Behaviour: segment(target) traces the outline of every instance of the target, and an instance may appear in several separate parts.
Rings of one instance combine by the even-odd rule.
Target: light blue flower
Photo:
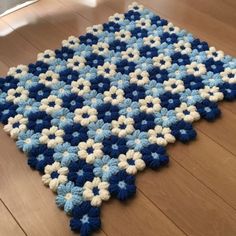
[[[18,108],[16,109],[17,113],[23,114],[24,116],[28,116],[31,112],[35,112],[39,111],[40,102],[37,102],[33,99],[30,98],[24,101],[20,101],[18,105]]]
[[[169,110],[165,108],[162,108],[159,112],[155,114],[155,120],[154,120],[157,125],[159,125],[167,127],[171,126],[173,123],[177,122],[177,119],[174,111],[173,110]]]
[[[95,108],[100,105],[104,103],[103,101],[104,97],[103,94],[99,93],[99,94],[94,90],[93,90],[88,93],[84,95],[85,101],[84,100],[84,105],[87,105],[93,107],[91,108]]]
[[[69,214],[70,214],[73,208],[81,204],[83,200],[82,195],[82,188],[76,186],[75,187],[73,182],[67,182],[69,183],[59,185],[58,189],[57,190],[56,204],[61,208],[63,208],[66,213]]]
[[[108,138],[111,134],[111,124],[109,123],[104,123],[103,120],[99,120],[95,123],[90,123],[88,127],[89,129],[88,134],[89,138],[91,138],[95,140],[95,142],[101,142],[104,138]]]
[[[97,75],[97,71],[96,68],[88,66],[86,66],[80,70],[80,74],[84,76],[81,76],[85,79],[90,80],[95,79]]]
[[[147,71],[151,69],[153,67],[153,63],[151,58],[147,58],[144,57],[140,58],[139,63],[140,64],[136,67],[139,68],[143,71]]]
[[[6,100],[7,93],[0,91],[0,104],[4,104],[6,102],[5,98]]]
[[[207,74],[206,75],[202,75],[202,82],[207,86],[213,87],[214,86],[218,86],[221,82],[222,84],[222,80],[220,75],[219,74],[215,74],[212,72],[207,72]]]
[[[39,80],[37,76],[35,76],[32,74],[28,74],[26,75],[20,79],[19,83],[18,81],[18,86],[19,86],[25,87],[25,89],[29,89],[34,86],[37,85],[38,81]]]
[[[145,132],[140,132],[140,130],[136,130],[133,134],[127,136],[127,146],[130,148],[134,149],[135,151],[139,151],[143,148],[147,146],[148,146],[149,143],[148,138],[148,134]]]
[[[78,160],[77,149],[77,147],[71,145],[70,143],[66,142],[67,143],[60,144],[55,147],[55,153],[53,155],[54,160],[60,162],[61,164],[61,166],[69,166],[70,163]]]
[[[57,111],[52,114],[52,118],[53,118],[51,122],[52,124],[53,125],[58,126],[62,129],[63,128],[67,125],[72,125],[73,123],[74,113],[70,112],[67,108],[62,108],[61,110]]]
[[[18,137],[18,141],[16,143],[17,147],[22,150],[22,151],[27,153],[40,144],[39,139],[40,135],[39,133],[35,133],[31,130],[29,130],[25,132],[20,132],[19,136]]]
[[[151,80],[149,83],[144,86],[146,90],[145,94],[148,95],[155,97],[158,97],[165,92],[163,85],[164,84],[158,83],[154,80]]]
[[[124,88],[129,86],[129,81],[130,79],[128,75],[124,75],[120,73],[118,73],[112,78],[111,79],[111,85],[109,86],[114,86],[120,89],[124,89]]]
[[[66,65],[66,61],[64,60],[62,60],[58,58],[53,61],[48,69],[49,70],[51,70],[55,72],[55,73],[59,73],[64,70],[67,69]]]
[[[51,94],[59,97],[60,98],[67,95],[71,94],[71,86],[62,81],[61,81],[57,83],[52,85],[52,90]]]
[[[99,177],[104,181],[108,181],[111,176],[116,174],[119,170],[118,165],[118,160],[114,158],[111,158],[107,155],[100,159],[96,159],[96,161],[94,163],[94,167],[93,172],[95,176]]]
[[[130,99],[128,98],[123,101],[123,103],[119,104],[119,108],[120,108],[119,114],[122,115],[129,117],[133,117],[139,114],[140,111],[139,104],[138,102],[134,102]]]
[[[197,103],[197,102],[201,102],[203,100],[201,96],[200,95],[198,90],[193,90],[187,89],[183,92],[185,93],[182,93],[180,97],[180,101],[183,102],[187,103],[189,105],[193,105]]]

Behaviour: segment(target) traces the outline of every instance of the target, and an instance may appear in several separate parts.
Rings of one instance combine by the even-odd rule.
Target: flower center
[[[53,171],[51,174],[51,178],[53,179],[58,178],[59,175],[57,171]]]
[[[99,188],[98,187],[94,187],[93,190],[92,190],[94,195],[99,195]]]
[[[65,196],[65,198],[66,200],[70,200],[72,197],[72,193],[67,193]]]
[[[109,171],[109,166],[107,164],[103,166],[102,169],[102,170],[106,172],[107,171]]]

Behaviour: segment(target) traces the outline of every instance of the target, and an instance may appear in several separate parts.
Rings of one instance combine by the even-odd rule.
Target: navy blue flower
[[[125,15],[125,19],[128,19],[130,21],[135,21],[140,19],[140,13],[136,11],[131,10],[129,11],[128,12],[123,15]]]
[[[104,122],[105,123],[110,123],[112,120],[116,120],[119,116],[119,110],[118,106],[113,105],[110,103],[107,103],[103,104],[97,107],[98,116],[97,114],[98,119],[102,119]]]
[[[197,108],[197,110],[201,116],[203,118],[209,121],[213,121],[214,120],[221,115],[221,111],[219,109],[217,104],[206,99],[201,102],[202,103],[198,103],[195,105]]]
[[[162,26],[169,24],[168,23],[168,21],[164,19],[162,19],[158,16],[155,16],[151,18],[151,24],[154,25],[159,26],[157,27]]]
[[[178,39],[178,37],[175,33],[171,33],[171,34],[167,32],[166,32],[162,34],[160,38],[161,38],[161,43],[164,43],[165,42],[169,44],[177,43]]]
[[[9,117],[13,117],[17,114],[16,109],[17,111],[18,106],[10,102],[5,102],[4,104],[0,103],[0,122],[4,124],[7,124],[8,120]]]
[[[48,69],[49,65],[41,61],[38,61],[34,64],[32,64],[32,63],[28,65],[29,71],[27,72],[34,74],[36,76],[37,76],[42,73],[45,73]]]
[[[183,79],[184,85],[186,89],[189,88],[187,89],[194,90],[198,90],[204,87],[204,83],[202,81],[201,77],[196,77],[193,75],[189,75],[184,78]]]
[[[138,39],[139,38],[143,38],[148,36],[148,31],[146,29],[142,29],[139,27],[134,28],[131,32],[132,36],[137,38]]]
[[[127,44],[124,42],[122,42],[118,40],[115,40],[109,44],[109,50],[113,50],[114,52],[118,52],[125,51],[127,47]]]
[[[82,187],[85,183],[87,181],[92,181],[93,177],[94,179],[93,168],[94,168],[93,165],[89,164],[87,164],[84,160],[80,159],[79,160],[75,162],[71,162],[69,166],[68,167],[69,171],[68,176],[68,180],[73,182],[78,186]]]
[[[100,228],[101,224],[100,217],[100,209],[97,207],[92,207],[89,202],[84,202],[80,205],[75,207],[72,212],[72,218],[70,222],[70,226],[73,231],[79,232],[81,236],[86,236],[91,235],[91,232],[96,230]]]
[[[156,169],[162,166],[164,166],[169,163],[169,158],[167,154],[166,155],[166,150],[164,147],[156,145],[157,144],[152,144],[146,147],[141,150],[142,156],[142,158],[145,162],[147,166],[153,169]]]
[[[88,33],[79,37],[80,41],[81,44],[90,45],[90,46],[97,43],[98,42],[98,38],[94,35],[90,33]]]
[[[191,44],[192,49],[195,49],[199,51],[199,52],[208,50],[209,48],[209,47],[207,43],[203,41],[202,42],[198,39],[195,39]]]
[[[205,64],[207,71],[212,71],[214,73],[219,73],[223,71],[224,70],[224,66],[222,65],[224,65],[222,61],[216,61],[212,58],[210,58],[203,64]]]
[[[103,26],[104,31],[106,31],[110,33],[114,33],[115,32],[120,31],[120,25],[114,22],[107,22],[109,23],[104,23]]]
[[[160,97],[161,102],[161,106],[167,108],[169,110],[175,109],[176,107],[180,105],[180,95],[178,94],[173,94],[169,92],[167,92],[163,94]]]
[[[128,148],[126,144],[126,139],[124,138],[120,138],[114,135],[113,135],[108,138],[105,138],[102,143],[103,143],[103,149],[104,154],[108,155],[112,158],[118,158],[119,155],[128,151]]]
[[[186,54],[182,54],[179,52],[176,53],[171,56],[172,61],[173,65],[175,63],[180,66],[183,65],[191,64],[190,63],[190,59],[188,55]]]
[[[51,127],[51,123],[52,117],[44,112],[45,111],[40,111],[36,112],[32,112],[28,115],[28,119],[27,128],[36,132],[40,132],[45,128],[49,128]]]
[[[136,70],[135,69],[136,64],[133,62],[129,62],[126,60],[121,60],[120,62],[116,64],[117,68],[117,72],[119,72],[123,74],[127,74],[127,75],[132,72]]]
[[[83,105],[84,99],[80,96],[76,95],[78,94],[72,93],[70,95],[66,95],[62,97],[63,103],[63,107],[69,108],[68,109],[72,112],[76,110],[74,109],[81,108]]]
[[[151,114],[147,114],[143,112],[139,113],[138,115],[134,116],[134,126],[135,130],[139,130],[143,132],[144,131],[148,131],[149,129],[153,129],[155,126],[155,121],[154,123],[155,117]]]
[[[99,93],[104,93],[104,91],[108,91],[110,87],[110,80],[107,78],[102,77],[104,76],[99,76],[94,79],[90,81],[91,85],[90,89],[93,90],[97,91]]]
[[[59,75],[60,75],[60,80],[64,81],[67,84],[71,84],[72,81],[74,81],[78,80],[79,74],[78,72],[70,69],[66,69],[66,70],[61,71]]]
[[[167,70],[163,69],[162,71],[161,69],[157,67],[153,67],[149,72],[148,70],[149,75],[149,79],[152,80],[154,80],[158,82],[158,83],[162,83],[166,80],[168,80],[168,74]]]
[[[90,54],[87,58],[86,56],[86,65],[89,65],[91,67],[96,67],[100,65],[103,65],[104,63],[104,57],[100,55],[98,55],[94,53]]]
[[[196,132],[193,128],[192,124],[182,120],[172,125],[171,128],[173,136],[177,139],[184,143],[185,143],[196,138]]]
[[[122,201],[123,201],[134,195],[136,192],[135,179],[134,175],[131,175],[127,174],[125,170],[118,172],[117,174],[112,176],[109,181],[110,185],[109,184],[109,189],[110,193],[118,199]]]
[[[221,92],[224,94],[224,99],[229,100],[227,101],[231,101],[235,99],[236,97],[236,84],[222,83],[224,84],[221,84],[219,85],[220,91]]]
[[[71,143],[72,147],[73,146],[79,145],[77,144],[82,141],[86,141],[88,138],[87,134],[88,130],[87,127],[82,126],[79,124],[74,124],[72,125],[68,125],[64,127],[64,131],[65,133],[63,137],[64,141],[67,142]]]
[[[133,101],[138,101],[139,99],[143,99],[145,96],[145,88],[141,86],[139,86],[135,84],[130,84],[129,86],[124,89],[125,95],[126,98],[130,98]]]
[[[73,57],[75,52],[74,50],[73,52],[73,50],[66,47],[62,47],[59,51],[59,49],[55,50],[56,56],[56,58],[58,58],[62,60],[68,60],[68,59]]]
[[[142,47],[139,51],[140,51],[140,55],[147,58],[152,58],[158,55],[158,51],[157,48],[148,46],[146,46]]]
[[[7,76],[7,77],[3,79],[4,78],[0,78],[0,92],[8,92],[9,89],[15,89],[17,87],[17,83],[20,81],[11,76]]]
[[[36,101],[40,101],[45,98],[46,98],[50,95],[51,91],[51,89],[40,83],[36,84],[38,85],[33,86],[30,88],[29,89],[29,96],[30,98],[34,98]]]

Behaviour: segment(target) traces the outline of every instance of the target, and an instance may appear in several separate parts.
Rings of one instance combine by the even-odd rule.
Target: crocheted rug
[[[182,30],[140,5],[133,3],[126,14],[116,14],[110,17],[108,23],[89,27],[85,35],[78,37],[71,36],[62,42],[62,47],[56,51],[48,50],[39,54],[36,62],[27,66],[21,65],[10,69],[6,77],[0,79],[0,120],[4,125],[4,129],[16,142],[18,148],[27,154],[29,166],[42,173],[42,182],[56,193],[56,204],[72,217],[70,223],[71,229],[86,236],[100,227],[100,209],[102,202],[113,196],[122,201],[134,195],[136,190],[135,181],[135,174],[147,167],[156,169],[169,163],[165,146],[176,141],[187,142],[197,137],[191,123],[201,118],[211,121],[221,114],[216,102],[223,100],[232,100],[236,98],[236,60],[213,47],[209,47],[207,43],[195,38],[184,30]]]

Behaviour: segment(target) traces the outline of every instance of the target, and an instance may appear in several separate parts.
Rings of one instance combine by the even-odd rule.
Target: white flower
[[[11,67],[8,72],[7,75],[9,76],[13,76],[13,77],[18,79],[24,76],[28,73],[28,67],[24,65],[19,65],[16,67]]]
[[[140,110],[145,112],[149,114],[149,113],[153,113],[158,112],[161,108],[160,103],[160,99],[156,97],[148,96],[147,95],[144,99],[140,99],[139,102],[140,106]]]
[[[145,37],[143,38],[144,44],[144,45],[148,45],[152,47],[156,47],[160,45],[160,37],[152,35],[147,36],[149,37]]]
[[[109,21],[115,22],[119,22],[123,20],[124,20],[124,14],[115,13],[114,15],[109,17]]]
[[[222,51],[217,51],[215,47],[210,47],[208,51],[206,51],[207,56],[208,58],[212,58],[216,61],[220,60],[224,58],[224,52]]]
[[[200,116],[198,112],[197,113],[197,109],[196,107],[192,105],[188,106],[186,103],[182,103],[180,106],[180,107],[175,108],[176,116],[179,120],[183,120],[187,122],[192,122],[200,119]]]
[[[131,37],[131,32],[129,31],[127,31],[123,29],[119,31],[116,31],[115,34],[115,39],[122,41],[126,41],[125,42],[129,40]]]
[[[81,78],[76,81],[72,81],[71,86],[72,87],[71,92],[78,94],[80,96],[82,96],[90,91],[90,87],[91,83],[89,81],[82,78]]]
[[[40,61],[44,62],[45,63],[50,63],[54,61],[55,60],[55,56],[56,56],[55,52],[51,50],[46,50],[42,53],[39,53],[37,57],[37,60]]]
[[[74,58],[68,59],[67,67],[72,69],[78,71],[84,67],[85,66],[85,62],[86,62],[85,58],[81,56],[79,56],[75,55],[77,56],[72,57]]]
[[[59,144],[62,144],[63,142],[64,131],[55,126],[53,126],[49,129],[43,129],[41,135],[39,139],[40,143],[45,144],[47,144],[47,147],[52,148],[53,148]]]
[[[206,68],[204,64],[195,62],[193,62],[189,65],[186,65],[188,75],[189,74],[193,74],[195,76],[200,76],[206,73]]]
[[[98,42],[97,44],[92,45],[93,53],[95,53],[99,55],[107,55],[109,52],[109,45],[106,43],[102,42]]]
[[[103,32],[103,25],[101,24],[97,24],[99,25],[94,25],[90,27],[87,27],[86,30],[87,33],[90,33],[94,35],[97,35]]]
[[[182,53],[180,54],[187,54],[191,53],[192,49],[191,50],[191,45],[190,43],[183,40],[179,40],[181,41],[177,41],[179,42],[174,44],[175,50],[175,51],[180,52]]]
[[[59,185],[67,182],[67,176],[68,172],[69,172],[67,167],[61,167],[60,163],[59,162],[55,162],[51,165],[47,165],[44,170],[44,174],[45,173],[42,177],[42,180],[45,185],[49,186],[49,188],[55,192],[56,192],[57,189]]]
[[[226,82],[230,83],[231,84],[236,83],[236,69],[227,68],[226,67],[224,71],[220,73],[221,76],[223,81]]]
[[[52,114],[52,113],[61,109],[62,101],[61,99],[54,95],[50,95],[49,97],[41,100],[41,104],[39,108],[40,110],[44,111],[48,114]]]
[[[88,181],[87,181],[83,187],[84,189],[83,194],[83,198],[88,201],[90,201],[92,206],[100,206],[102,202],[107,200],[110,198],[110,194],[108,190],[109,184],[108,182],[102,182],[100,178],[99,177],[95,177],[92,182]]]
[[[175,142],[175,138],[171,133],[171,132],[170,128],[164,127],[157,125],[154,129],[150,129],[148,132],[149,138],[149,142],[154,144],[154,143],[161,146],[165,146],[169,143],[173,143]]]
[[[224,96],[222,92],[219,91],[219,87],[213,86],[214,87],[205,86],[204,88],[199,90],[200,96],[205,99],[209,99],[210,101],[215,102],[222,100],[223,100]]]
[[[129,74],[130,78],[130,83],[135,83],[135,84],[143,86],[144,85],[148,83],[149,81],[149,73],[146,71],[142,71],[141,69],[137,69],[133,72],[132,72]]]
[[[4,131],[8,133],[9,133],[12,138],[17,139],[18,136],[20,132],[26,130],[26,124],[28,123],[28,119],[23,116],[24,115],[18,114],[14,117],[10,117],[8,120],[8,122],[4,127]]]
[[[184,88],[184,84],[182,80],[178,80],[173,78],[171,78],[168,80],[163,82],[164,88],[165,90],[170,92],[174,94],[175,93],[179,93],[183,91],[184,91],[185,87]]]
[[[136,27],[145,28],[147,28],[151,26],[151,20],[149,19],[141,18],[140,20],[136,20]]]
[[[131,134],[134,130],[134,125],[133,127],[134,121],[132,118],[128,118],[122,115],[122,116],[119,117],[117,121],[115,120],[113,120],[111,124],[112,128],[112,133],[120,137],[124,137],[129,134]]]
[[[78,47],[80,42],[79,38],[74,36],[70,36],[67,40],[63,40],[62,42],[62,46],[65,47],[67,47],[71,49],[74,49]]]
[[[97,119],[97,111],[96,109],[89,106],[84,106],[81,108],[77,108],[74,113],[75,113],[74,122],[79,123],[83,126],[86,126],[92,122],[95,122]]]
[[[128,10],[139,11],[140,11],[144,9],[143,5],[136,3],[138,2],[134,2],[128,6]]]
[[[6,100],[15,103],[13,104],[18,104],[19,102],[24,101],[28,99],[28,94],[29,94],[28,90],[24,89],[24,87],[16,87],[18,88],[14,89],[13,88],[8,90]]]
[[[136,152],[133,150],[127,150],[129,151],[125,154],[120,154],[118,158],[119,161],[118,166],[120,169],[124,169],[129,174],[135,175],[138,172],[136,171],[140,171],[144,169],[146,165],[145,166],[145,162],[142,159],[142,155],[140,152]]]
[[[86,162],[92,164],[96,159],[100,159],[103,155],[103,151],[102,150],[103,146],[102,143],[96,143],[93,139],[89,139],[85,142],[80,142],[78,145],[78,154],[79,158],[86,160]]]
[[[164,33],[165,32],[172,33],[177,33],[181,30],[179,28],[173,25],[173,23],[169,22],[168,24],[163,26]]]
[[[41,73],[39,76],[39,82],[49,87],[57,83],[59,78],[59,74],[52,72],[54,71],[49,70],[45,73]]]
[[[98,75],[101,75],[105,77],[106,78],[110,78],[114,77],[114,76],[116,73],[116,65],[114,64],[108,63],[110,62],[105,62],[102,66],[98,66],[97,71]]]
[[[162,54],[160,54],[156,57],[153,58],[153,65],[156,66],[160,67],[160,69],[166,69],[170,67],[171,65],[171,57],[167,56],[165,56],[165,55],[161,53]]]
[[[125,51],[122,51],[121,54],[122,55],[122,59],[126,59],[131,62],[136,61],[139,59],[139,51],[137,49],[129,48]]]
[[[105,103],[109,102],[113,105],[117,105],[123,101],[124,99],[124,91],[114,86],[112,86],[109,91],[105,91],[104,94],[104,101]]]

